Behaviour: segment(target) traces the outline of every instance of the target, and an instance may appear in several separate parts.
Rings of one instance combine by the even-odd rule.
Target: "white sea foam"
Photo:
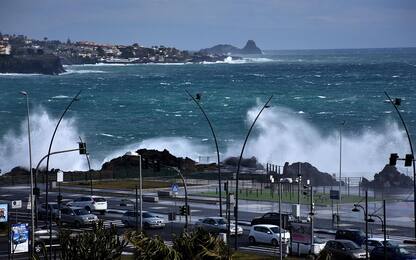
[[[339,165],[339,132],[335,125],[333,133],[323,134],[313,125],[287,108],[274,107],[263,112],[256,124],[255,130],[250,138],[245,151],[245,157],[255,156],[263,163],[271,162],[282,165],[287,161],[291,163],[300,161],[309,162],[320,170],[337,174]],[[409,149],[404,133],[395,122],[388,120],[385,125],[376,130],[363,129],[350,135],[344,131],[342,142],[342,169],[345,174],[351,176],[357,176],[353,173],[367,173],[366,177],[371,177],[385,166],[390,152],[399,149],[404,153]],[[229,146],[225,156],[234,156],[240,153],[241,142],[236,142]],[[248,110],[248,122],[252,122],[258,112],[258,108]]]
[[[138,149],[146,148],[147,149],[155,149],[161,151],[166,149],[172,154],[179,157],[188,157],[196,161],[198,160],[199,156],[203,156],[207,154],[212,154],[214,150],[211,150],[205,146],[200,145],[192,142],[188,139],[181,137],[162,137],[160,138],[153,138],[144,140],[140,142],[128,145],[110,154],[104,159],[102,163],[109,161],[114,158],[124,155],[128,151],[135,151]]]
[[[18,73],[0,73],[0,77],[24,77],[39,76],[43,76],[43,74],[34,74]]]
[[[27,128],[27,119],[23,118],[19,129],[10,129],[0,140],[0,164],[2,172],[6,172],[17,166],[21,166],[29,168]],[[31,130],[33,165],[34,168],[42,157],[47,154],[51,137],[58,119],[50,117],[46,111],[42,108],[35,108],[30,116],[31,122]],[[72,119],[64,118],[59,127],[54,140],[52,151],[71,149],[77,148],[80,133],[76,126],[76,120]],[[83,170],[87,169],[85,159],[75,152],[55,155],[50,156],[50,168],[59,168],[63,170]]]
[[[109,72],[98,70],[69,70],[71,69],[68,70],[65,72],[58,75],[62,75],[77,74],[90,74],[107,73]]]
[[[326,96],[318,96],[318,98],[322,99],[326,99]]]
[[[58,95],[51,98],[54,99],[64,99],[69,98],[69,96],[63,95]]]

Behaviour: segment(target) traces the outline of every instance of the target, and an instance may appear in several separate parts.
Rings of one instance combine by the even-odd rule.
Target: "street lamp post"
[[[339,152],[339,195],[337,207],[337,215],[339,215],[339,209],[341,201],[341,195],[342,177],[342,134],[343,126],[345,125],[345,121],[344,121],[340,124],[339,133],[339,145],[340,143]]]
[[[222,200],[221,189],[222,191],[221,184],[221,179],[220,160],[220,156],[218,144],[215,132],[212,125],[210,120],[201,105],[198,101],[200,100],[200,95],[197,94],[197,98],[196,98],[192,95],[186,90],[185,89],[186,92],[192,99],[201,111],[207,121],[212,133],[214,139],[217,155],[217,161],[218,177],[218,181],[219,201],[219,211],[221,218],[222,216]]]
[[[141,155],[136,152],[128,152],[124,155],[130,156],[134,156],[139,158],[139,188],[140,206],[139,210],[140,220],[140,231],[144,230],[143,229],[143,219],[142,215],[143,207],[142,200],[143,202],[143,198],[142,189],[143,191],[142,182],[142,167],[141,163],[142,159]],[[137,225],[137,217],[136,218],[136,228],[138,228]],[[136,210],[137,208],[137,200],[136,201]],[[137,216],[137,213],[136,211],[135,214]],[[135,197],[137,198],[137,196]]]
[[[386,202],[387,201],[383,200],[383,217],[382,219],[379,215],[373,214],[369,214],[369,217],[368,222],[375,222],[375,220],[371,217],[375,217],[379,219],[382,225],[383,235],[384,239],[383,243],[384,253],[384,259],[387,260],[387,253],[386,248],[387,244],[386,227]]]
[[[386,91],[384,92],[389,101],[393,106],[399,117],[405,130],[408,140],[412,157],[412,158],[416,158],[414,156],[414,152],[410,134],[403,118],[398,107],[401,103],[401,99],[395,98],[397,99],[392,100]],[[413,169],[413,178],[414,206],[414,218],[416,218],[416,167],[414,162],[412,163]],[[414,221],[414,235],[416,239],[416,221]]]
[[[28,140],[29,154],[29,161],[30,183],[30,195],[31,217],[31,222],[30,243],[30,254],[33,259],[34,247],[34,234],[35,230],[34,219],[34,181],[33,176],[32,161],[31,140],[30,120],[29,101],[29,95],[26,91],[22,91],[19,93],[23,95],[26,97],[27,119]]]
[[[49,238],[50,241],[49,246],[50,246],[49,251],[49,256],[51,260],[52,258],[52,215],[49,211],[48,202],[48,195],[49,177],[48,179],[49,173],[48,175],[49,169],[49,159],[54,139],[55,136],[58,128],[64,116],[74,102],[78,100],[78,99],[81,92],[80,90],[72,99],[65,109],[57,123],[50,141],[47,157],[46,168],[46,174],[45,183],[46,185],[45,190],[46,216],[48,220],[49,218],[49,233],[50,231]]]
[[[245,147],[251,132],[257,120],[265,108],[267,107],[273,96],[272,94],[263,106],[257,115],[252,124],[247,134],[244,142],[242,148],[237,166],[236,176],[235,195],[236,200],[235,203],[235,211],[234,209],[235,215],[235,225],[238,225],[238,201],[239,193],[238,189],[239,179],[239,174],[241,162]],[[238,230],[239,229],[235,228],[235,250],[237,250],[238,244]]]
[[[364,214],[365,226],[366,240],[365,245],[366,255],[366,259],[368,259],[368,192],[366,189],[365,194],[365,208],[358,203],[354,204],[354,208],[351,210],[354,212],[358,212],[361,211],[357,208],[361,208],[363,210]]]

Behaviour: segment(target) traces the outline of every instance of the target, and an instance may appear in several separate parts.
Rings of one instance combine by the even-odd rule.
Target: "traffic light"
[[[79,142],[79,154],[87,154],[86,145],[87,144],[83,142]]]
[[[303,188],[303,195],[305,195],[305,196],[309,195],[309,186],[308,185],[304,185]]]
[[[186,213],[186,209],[185,205],[184,205],[180,207],[180,215],[184,216]]]
[[[389,165],[391,166],[395,166],[397,162],[397,160],[399,157],[397,153],[392,153],[390,156],[389,161]]]
[[[414,159],[412,154],[406,154],[405,159],[405,167],[409,167],[412,166],[413,159]]]
[[[186,205],[182,205],[184,206],[180,206],[180,215],[184,216],[186,215],[190,215],[190,208],[189,204],[186,208]]]

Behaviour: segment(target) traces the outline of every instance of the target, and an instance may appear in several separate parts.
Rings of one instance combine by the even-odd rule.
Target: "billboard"
[[[8,222],[8,204],[0,204],[0,223],[3,222]]]
[[[11,240],[11,250],[12,254],[28,252],[29,250],[29,227],[27,223],[20,223],[18,224],[12,224],[11,227],[10,242]]]
[[[307,244],[311,243],[311,224],[309,223],[300,223],[292,222],[291,224],[292,238],[292,242],[307,243]]]

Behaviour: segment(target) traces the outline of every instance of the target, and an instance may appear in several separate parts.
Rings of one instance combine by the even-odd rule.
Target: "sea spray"
[[[257,122],[256,127],[249,140],[243,156],[247,157],[254,156],[262,163],[268,162],[282,165],[286,162],[309,162],[320,170],[338,174],[339,168],[339,126],[335,125],[333,131],[325,135],[320,132],[318,128],[290,109],[282,107],[273,107],[264,111]],[[408,145],[404,133],[394,121],[390,120],[376,130],[357,129],[353,131],[344,131],[342,138],[342,170],[346,176],[359,176],[363,174],[367,177],[371,177],[388,163],[389,153],[398,152],[402,154],[408,152]],[[240,152],[242,143],[236,142],[231,145],[226,152],[226,156],[236,156]],[[258,112],[258,107],[248,110],[247,121],[251,124]],[[348,129],[347,125],[343,127]]]
[[[29,169],[28,149],[27,118],[21,122],[19,129],[10,129],[0,140],[0,167],[3,173],[10,171],[13,167],[21,166]],[[32,162],[34,169],[42,157],[48,153],[49,143],[58,120],[57,118],[52,118],[44,108],[37,108],[30,114],[32,149]],[[77,148],[78,146],[80,132],[76,126],[76,120],[72,118],[63,118],[56,134],[52,148],[52,152],[57,151]],[[84,156],[78,154],[78,152],[72,152],[68,153],[53,155],[50,158],[50,164],[49,168],[59,168],[63,170],[86,170],[86,160]],[[45,159],[42,166],[47,164]]]

